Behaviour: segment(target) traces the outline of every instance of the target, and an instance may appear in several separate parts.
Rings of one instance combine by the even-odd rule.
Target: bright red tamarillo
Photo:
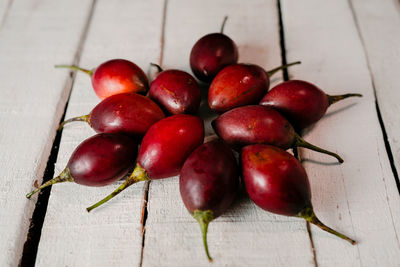
[[[203,236],[203,242],[207,257],[211,261],[212,259],[209,254],[207,242],[207,232],[208,224],[214,219],[221,215],[232,203],[238,191],[239,179],[239,170],[234,156],[229,147],[220,140],[215,140],[204,144],[197,148],[186,160],[181,170],[180,175],[179,185],[181,197],[187,209],[200,225]]]
[[[129,92],[134,93],[146,93],[148,90],[148,79],[142,69],[132,62],[124,59],[113,59],[103,63],[96,68],[91,70],[81,68],[74,65],[56,65],[57,68],[68,68],[81,71],[87,73],[91,78],[93,88],[95,92],[100,99],[104,99],[112,95]]]
[[[265,71],[262,67],[252,64],[233,64],[226,67],[220,71],[211,83],[208,94],[208,103],[210,108],[217,113],[222,113],[227,111],[236,107],[252,104],[257,104],[260,100],[268,91],[270,83],[270,76],[282,69],[293,65],[300,64],[300,61],[281,66],[269,71]]]
[[[201,92],[196,80],[189,73],[179,70],[172,69],[163,71],[160,66],[153,63],[150,64],[157,67],[159,71],[159,73],[150,85],[149,96],[152,99],[162,107],[170,114],[192,114],[196,113],[200,105],[201,97]]]
[[[55,183],[68,182],[74,182],[82,185],[93,186],[104,186],[112,183],[124,177],[135,162],[137,154],[137,142],[133,139],[127,136],[120,134],[114,134],[102,133],[91,137],[82,142],[73,152],[65,169],[56,177],[46,182],[38,188],[25,196],[28,198],[42,189]]]
[[[142,137],[153,124],[165,117],[163,112],[157,104],[147,97],[133,93],[123,93],[108,97],[99,103],[90,113],[90,114],[73,118],[67,120],[62,123],[59,128],[60,129],[66,124],[73,121],[86,121],[97,133],[122,133],[137,137]]]
[[[277,110],[289,120],[296,129],[300,130],[305,128],[316,122],[322,118],[326,112],[327,108],[331,105],[343,99],[356,96],[361,98],[362,94],[353,94],[355,93],[340,95],[328,95],[316,86],[308,82],[299,80],[291,80],[279,84],[270,90],[260,101],[260,105],[268,106]]]
[[[233,109],[221,115],[211,123],[217,135],[233,148],[237,150],[244,146],[252,144],[260,144],[258,143],[273,145],[285,149],[297,147],[302,147],[306,148],[333,156],[342,164],[343,159],[337,154],[318,147],[309,143],[300,137],[288,121],[277,111],[269,107],[257,105],[250,105]]]
[[[297,159],[287,152],[279,148],[267,145],[256,144],[244,147],[241,154],[242,171],[242,175],[247,193],[254,203],[263,209],[270,212],[282,215],[300,217],[324,230],[341,238],[349,242],[354,245],[356,242],[348,237],[330,228],[322,223],[316,216],[313,210],[311,202],[311,191],[307,175],[304,169]]]
[[[203,143],[204,137],[204,129],[203,122],[200,118],[190,115],[181,114],[168,117],[159,121],[150,128],[145,135],[140,146],[136,167],[131,175],[126,179],[124,183],[120,186],[112,193],[87,209],[89,211],[101,205],[109,200],[131,185],[137,182],[149,180],[153,180],[171,177],[178,174],[185,160],[190,154],[195,149]]]

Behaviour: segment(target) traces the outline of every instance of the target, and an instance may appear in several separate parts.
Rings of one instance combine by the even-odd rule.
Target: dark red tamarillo
[[[304,169],[297,159],[287,152],[279,148],[267,145],[256,144],[244,147],[241,154],[242,174],[246,190],[254,203],[263,209],[270,212],[282,215],[300,217],[324,230],[345,240],[354,245],[356,242],[348,237],[332,229],[325,225],[318,219],[313,210],[311,202],[311,191],[307,175]]]
[[[257,105],[250,105],[233,109],[221,115],[211,123],[217,135],[233,148],[237,150],[244,146],[258,143],[273,145],[285,149],[297,147],[303,147],[335,157],[341,164],[344,160],[337,154],[318,147],[309,143],[300,137],[288,121],[277,111],[269,107]]]
[[[199,223],[203,236],[203,241],[206,254],[209,260],[213,261],[209,254],[207,242],[207,232],[208,224],[214,219],[221,215],[232,203],[238,191],[239,177],[239,172],[235,157],[229,147],[224,144],[222,140],[215,140],[204,144],[199,147],[188,157],[183,166],[180,173],[179,185],[181,197],[187,209],[190,213]]]
[[[269,71],[265,71],[262,67],[252,64],[234,64],[226,67],[220,71],[211,83],[208,94],[208,103],[210,108],[217,113],[222,113],[227,111],[236,107],[252,104],[257,104],[263,96],[267,93],[270,83],[270,76],[282,69],[294,65],[302,63],[298,61],[285,65],[281,66]]]
[[[201,97],[201,92],[196,80],[189,73],[179,70],[172,69],[163,71],[160,66],[153,63],[150,64],[158,68],[159,73],[150,85],[149,96],[152,99],[162,107],[170,114],[192,114],[196,113],[200,105]]]
[[[205,35],[194,44],[190,54],[190,66],[195,76],[200,80],[204,82],[210,83],[221,69],[229,65],[237,63],[238,59],[238,50],[236,45],[233,40],[223,33],[224,28],[227,18],[225,17],[219,33],[213,33]]]
[[[91,78],[93,88],[98,97],[102,100],[110,96],[121,93],[146,93],[148,90],[148,79],[142,69],[132,62],[124,59],[113,59],[103,63],[96,68],[91,70],[81,68],[74,65],[56,65],[57,68],[68,68],[81,71],[89,75]]]
[[[352,94],[336,95],[332,96],[325,93],[315,85],[305,81],[297,80],[291,80],[279,84],[270,90],[260,101],[260,105],[268,106],[277,110],[289,120],[296,129],[300,130],[305,128],[316,122],[322,118],[326,112],[329,106],[336,102],[349,97],[360,97],[363,95],[351,93]]]
[[[65,169],[56,177],[46,182],[38,188],[25,196],[28,198],[42,189],[55,183],[68,182],[74,182],[82,185],[93,186],[104,186],[112,183],[124,177],[135,162],[137,154],[137,142],[127,136],[120,134],[114,134],[102,133],[91,137],[82,142],[74,151],[71,156]]]
[[[153,124],[165,117],[163,112],[157,104],[147,97],[133,93],[124,93],[111,96],[102,101],[87,115],[77,117],[66,120],[60,125],[59,130],[63,128],[65,124],[74,121],[86,121],[97,133],[122,133],[137,137],[142,137]]]
[[[204,130],[203,121],[199,118],[194,116],[183,114],[171,116],[161,120],[152,126],[150,128],[145,135],[140,146],[136,167],[131,175],[126,179],[122,185],[109,195],[87,209],[88,212],[106,202],[133,184],[141,181],[161,179],[174,176],[178,174],[185,160],[190,154],[195,149],[203,143],[204,137]]]

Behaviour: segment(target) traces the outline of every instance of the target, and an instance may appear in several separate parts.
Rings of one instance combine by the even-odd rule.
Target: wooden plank
[[[53,69],[53,63],[61,61],[68,62],[72,61],[80,39],[80,34],[86,21],[90,3],[79,1],[45,1],[33,2],[15,1],[8,15],[7,22],[0,32],[0,130],[0,145],[2,152],[0,156],[0,207],[0,251],[0,266],[16,266],[20,259],[36,199],[27,200],[24,195],[31,190],[35,178],[40,184],[55,134],[55,130],[62,114],[70,88],[71,79],[68,74],[58,72]]]
[[[400,200],[385,149],[382,133],[376,113],[374,91],[366,59],[348,1],[323,1],[313,0],[301,1],[283,0],[282,4],[288,61],[299,58],[303,61],[302,68],[293,68],[290,72],[292,77],[310,81],[318,85],[330,94],[342,94],[348,92],[360,92],[365,96],[361,99],[350,99],[336,104],[330,108],[327,115],[309,131],[306,137],[311,142],[339,152],[346,162],[338,166],[331,158],[305,150],[300,151],[312,185],[314,207],[317,215],[329,225],[355,238],[359,243],[354,247],[312,226],[312,233],[317,255],[318,266],[398,266],[400,262],[399,226]],[[375,1],[374,7],[378,8],[382,2]]]
[[[116,184],[100,188],[83,187],[72,183],[67,183],[53,186],[38,251],[36,266],[137,266],[140,261],[142,245],[141,213],[144,183],[133,186],[102,207],[88,214],[84,208],[101,199],[116,188]],[[131,60],[147,71],[149,62],[158,62],[160,51],[160,42],[163,7],[163,0],[139,1],[122,0],[118,1],[109,1],[103,0],[96,3],[95,10],[85,45],[80,65],[84,67],[94,67],[107,60],[114,58],[125,58]],[[75,82],[66,117],[68,118],[88,113],[100,101],[93,92],[90,80],[85,74],[79,73]],[[94,134],[93,130],[83,123],[74,123],[66,126],[63,132],[59,155],[56,166],[56,172],[60,172],[66,164],[72,152],[77,145],[86,138]],[[56,63],[66,63],[60,61]]]
[[[398,74],[398,65],[400,61],[400,36],[397,31],[400,27],[400,2],[396,1],[379,1],[373,0],[363,1],[351,0],[353,10],[367,56],[372,77],[379,106],[384,123],[397,171],[400,171],[400,127],[397,114],[400,114],[400,105],[398,101],[400,94],[398,87],[400,83],[400,77]]]
[[[242,1],[184,1],[168,0],[163,68],[177,68],[189,71],[189,55],[192,46],[200,37],[208,33],[218,31],[224,15],[230,16],[224,31],[239,45],[239,61],[259,64],[269,69],[281,64],[279,40],[278,12],[275,1],[252,1],[250,5],[243,5]],[[241,197],[228,212],[210,224],[208,236],[210,252],[214,259],[213,266],[313,266],[313,256],[305,222],[297,219],[269,214],[254,205],[242,191]],[[209,266],[203,247],[199,225],[186,210],[182,203],[179,192],[178,177],[151,182],[148,203],[148,215],[146,226],[143,266]],[[206,122],[208,135],[212,131],[210,125],[211,116]],[[276,77],[275,82],[282,77]]]

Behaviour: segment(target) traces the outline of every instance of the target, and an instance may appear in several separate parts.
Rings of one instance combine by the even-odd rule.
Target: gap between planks
[[[284,27],[282,15],[281,1],[277,0],[277,6],[279,22],[279,31],[280,41],[281,53],[282,65],[286,65],[287,63],[286,52],[285,40],[284,31]],[[310,223],[306,221],[306,227],[310,242],[313,258],[313,263],[315,267],[318,267],[318,265],[316,253],[316,249],[314,245],[314,242],[310,226]],[[284,82],[290,80],[289,76],[289,72],[287,68],[282,69],[283,75]],[[293,148],[293,152],[295,157],[301,162],[301,158],[298,152],[297,148]]]
[[[10,10],[12,6],[13,2],[13,0],[8,0],[8,2],[3,13],[4,14],[1,14],[2,17],[0,21],[0,28],[1,30],[6,21]]]
[[[27,236],[20,261],[19,266],[34,266],[35,264],[37,252],[40,240],[43,223],[45,218],[50,194],[52,186],[50,186],[40,191],[31,220]],[[53,178],[55,171],[55,164],[57,160],[58,153],[63,129],[61,131],[57,131],[56,136],[53,142],[50,155],[49,155],[45,171],[42,180],[42,184]],[[80,38],[73,60],[73,65],[78,65],[80,61],[81,55],[93,15],[96,3],[97,0],[93,0],[82,32]],[[63,89],[68,92],[68,97],[65,103],[64,111],[58,124],[59,124],[64,120],[75,79],[77,71],[69,72],[70,77],[66,82]],[[10,6],[13,0],[10,0],[9,3]],[[5,18],[4,16],[3,21],[4,23]]]
[[[362,45],[366,60],[368,69],[370,76],[373,89],[376,108],[378,120],[379,120],[379,124],[381,129],[386,150],[389,160],[392,172],[394,176],[397,188],[400,195],[400,181],[397,169],[395,165],[392,149],[388,140],[388,137],[384,122],[383,121],[382,116],[380,111],[376,88],[373,74],[365,43],[360,27],[358,20],[353,4],[352,0],[348,0],[349,7],[355,24],[360,41]],[[400,4],[400,0],[396,3]]]

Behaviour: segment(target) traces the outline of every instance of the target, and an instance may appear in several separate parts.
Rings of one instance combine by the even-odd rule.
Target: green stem
[[[90,124],[90,114],[86,115],[84,115],[82,116],[76,117],[66,120],[65,121],[61,123],[58,129],[59,132],[62,128],[63,128],[65,124],[75,121],[84,121]]]
[[[26,196],[28,199],[32,197],[31,196],[38,192],[42,189],[49,186],[57,183],[66,182],[73,182],[74,180],[70,173],[69,169],[67,166],[58,176],[46,182],[39,187],[34,190],[26,195]]]
[[[224,29],[226,22],[228,18],[228,16],[225,16],[223,20],[223,22],[221,26],[220,33],[223,34]]]
[[[328,99],[328,102],[329,106],[339,101],[349,97],[362,97],[362,95],[360,94],[354,93],[349,94],[338,95],[330,96],[332,95],[327,95]]]
[[[211,262],[213,261],[209,253],[207,239],[207,232],[209,223],[214,219],[213,211],[211,210],[202,211],[200,210],[195,210],[192,216],[197,220],[200,225],[201,231],[202,231],[203,243],[208,260]]]
[[[343,163],[344,162],[342,158],[337,154],[327,150],[323,149],[305,141],[304,139],[297,134],[295,134],[295,140],[294,147],[302,147],[306,148],[319,152],[330,155],[334,157],[341,163]]]
[[[301,64],[301,61],[297,61],[295,62],[289,63],[278,67],[268,71],[266,71],[266,74],[270,77],[280,70],[287,68],[294,65]]]
[[[69,69],[81,71],[89,75],[90,77],[93,73],[93,70],[83,69],[85,68],[80,68],[79,66],[73,65],[55,65],[55,68],[69,68]]]
[[[159,73],[163,72],[163,69],[161,68],[162,67],[155,63],[150,63],[150,65],[157,68],[158,72]]]
[[[149,180],[149,178],[147,175],[145,170],[137,163],[137,164],[132,174],[126,179],[122,185],[121,185],[114,191],[106,197],[101,200],[93,205],[87,208],[88,213],[89,212],[95,208],[96,208],[100,206],[108,201],[133,184],[137,183],[137,182]]]
[[[347,241],[353,245],[357,243],[356,241],[348,237],[347,236],[336,231],[322,223],[316,216],[313,210],[312,206],[308,206],[299,213],[298,216],[303,218],[307,221],[317,226],[323,230],[332,234]]]

